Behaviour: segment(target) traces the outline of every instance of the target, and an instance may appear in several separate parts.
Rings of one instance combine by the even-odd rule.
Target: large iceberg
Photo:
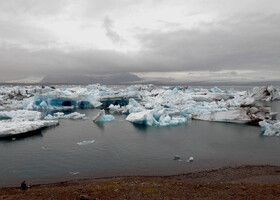
[[[32,121],[13,121],[4,120],[0,121],[0,138],[13,137],[17,135],[44,128],[45,127],[58,125],[58,121],[53,120],[49,121],[44,120]]]

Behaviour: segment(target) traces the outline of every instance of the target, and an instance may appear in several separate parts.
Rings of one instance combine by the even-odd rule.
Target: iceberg
[[[11,119],[13,121],[33,121],[40,120],[42,116],[41,114],[42,113],[37,111],[21,110],[14,110],[10,111],[1,111],[0,114],[0,120],[7,119]]]
[[[254,107],[243,107],[241,108],[233,109],[226,111],[220,111],[211,113],[193,114],[191,118],[196,119],[210,121],[222,122],[241,123],[247,123],[255,125],[258,125],[259,122],[265,119],[271,119],[271,115],[270,108],[266,107],[258,107],[260,108]]]
[[[47,120],[51,120],[66,119],[86,119],[86,115],[84,114],[83,114],[76,112],[71,113],[66,115],[62,112],[57,112],[56,114],[55,112],[53,116],[49,114],[50,115],[45,116],[45,118],[43,119]]]
[[[113,121],[115,120],[114,116],[110,115],[105,115],[105,110],[101,110],[93,119],[93,122],[108,122]]]
[[[279,100],[280,98],[280,93],[279,89],[274,88],[271,84],[270,86],[257,87],[253,88],[251,95],[255,100],[260,101],[268,101]]]
[[[193,162],[194,160],[194,158],[192,157],[188,157],[190,158],[186,161],[189,162]]]
[[[262,130],[261,130],[264,136],[280,136],[280,121],[273,121],[269,123],[270,122],[265,121],[261,121],[260,123],[259,121],[259,125],[260,125]]]
[[[172,126],[182,124],[186,122],[188,120],[184,117],[171,117],[167,114],[165,113],[164,109],[162,110],[155,109],[153,110],[147,110],[139,112],[129,114],[126,119],[126,120],[136,124],[152,126]]]
[[[96,122],[110,122],[115,120],[115,117],[111,115],[104,115]]]
[[[45,127],[58,125],[58,121],[53,120],[51,121],[42,120],[34,121],[14,121],[2,120],[4,121],[0,121],[0,138],[12,137],[18,135],[32,131],[38,130],[41,129]]]
[[[92,118],[93,122],[97,122],[101,117],[105,115],[105,111],[103,108],[94,118],[93,116],[93,120]]]
[[[90,140],[92,141],[84,141],[76,143],[79,145],[83,145],[81,146],[91,144],[95,142],[95,140]]]
[[[108,107],[111,113],[118,112],[123,112],[124,111],[124,107],[122,107],[119,105],[114,105],[112,104]]]
[[[179,160],[180,158],[180,156],[179,155],[175,155],[173,159],[174,160]]]
[[[118,105],[123,106],[128,105],[128,104],[131,98],[132,99],[140,101],[142,99],[136,94],[137,95],[121,94],[116,94],[112,95],[103,96],[100,98],[100,102],[101,102],[103,107],[107,108],[108,107],[112,104],[114,105]]]

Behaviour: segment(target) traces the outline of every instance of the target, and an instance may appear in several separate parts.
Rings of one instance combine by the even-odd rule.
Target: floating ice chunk
[[[111,115],[104,115],[98,120],[96,121],[99,122],[108,122],[116,120],[115,119],[115,117]]]
[[[102,103],[97,101],[93,101],[91,102],[90,102],[92,106],[92,107],[97,108],[99,108],[102,104]]]
[[[51,126],[58,125],[58,121],[53,121],[55,120],[49,121],[44,120],[32,121],[18,121],[2,120],[4,121],[0,121],[0,137],[7,137],[18,134],[25,133],[36,130],[46,127]]]
[[[142,99],[137,95],[139,94],[115,94],[113,95],[102,96],[100,100],[100,101],[104,107],[107,107],[111,105],[111,104],[116,105],[124,106],[129,104],[131,99],[135,99],[140,101]]]
[[[70,174],[75,175],[79,174],[81,172],[69,172]]]
[[[150,110],[146,110],[141,112],[136,113],[132,113],[127,116],[126,120],[137,124],[144,125],[148,125],[150,126],[157,125],[157,123],[153,116],[152,111]]]
[[[22,110],[14,110],[10,111],[1,111],[0,114],[0,119],[11,119],[13,121],[33,121],[40,120],[41,118],[41,112],[36,111]]]
[[[259,123],[259,124],[261,127],[263,135],[268,136],[280,136],[280,121],[277,121],[269,123],[266,121],[262,121],[260,122]]]
[[[189,162],[193,162],[194,160],[194,158],[192,157],[188,157],[190,158],[186,161]]]
[[[251,96],[256,100],[259,101],[274,101],[272,100],[280,99],[280,91],[275,88],[271,85],[269,86],[257,87],[253,88]]]
[[[212,88],[209,90],[214,93],[219,93],[223,92],[220,88],[216,87]]]
[[[174,160],[179,160],[180,158],[180,156],[179,155],[175,155],[173,159]]]
[[[151,110],[145,110],[141,112],[133,113],[129,114],[126,119],[128,121],[138,124],[142,125],[155,126],[172,126],[182,124],[186,122],[187,120],[186,118],[182,117],[171,117],[167,114],[165,113],[164,109],[161,110],[155,109]]]
[[[113,113],[116,112],[122,112],[124,109],[124,107],[122,107],[119,105],[115,105],[111,104],[108,108],[111,110],[109,111]]]
[[[249,117],[245,109],[236,109],[235,110],[231,110],[218,112],[212,113],[194,114],[192,115],[193,119],[205,120],[207,121],[226,122],[243,123],[247,123],[251,121],[250,115]]]
[[[81,146],[91,144],[95,142],[95,140],[90,140],[92,141],[84,141],[76,143],[79,145],[83,145]]]
[[[125,105],[125,108],[123,112],[125,114],[129,114],[135,112],[140,112],[144,110],[145,110],[137,101],[131,98],[130,100],[129,98],[129,103],[126,107]]]
[[[53,116],[49,114],[50,115],[45,116],[45,118],[43,119],[47,120],[51,120],[66,119],[86,119],[86,115],[84,114],[83,114],[76,112],[71,113],[66,115],[62,112],[57,112],[56,114],[55,112]]]
[[[94,117],[93,118],[92,120],[95,122],[97,122],[101,117],[105,115],[105,110],[104,109],[102,110]]]
[[[85,116],[87,115],[76,112],[74,112],[67,115],[64,115],[63,118],[66,119],[84,119],[87,117]]]

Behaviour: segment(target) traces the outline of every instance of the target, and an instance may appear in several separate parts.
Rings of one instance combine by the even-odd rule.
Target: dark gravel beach
[[[33,185],[30,189],[23,191],[19,188],[4,188],[0,189],[0,199],[22,200],[39,199],[280,199],[280,166],[241,166],[239,167],[229,167],[206,171],[170,176],[128,177],[119,177],[99,179],[90,179],[75,181],[62,182],[40,185]]]

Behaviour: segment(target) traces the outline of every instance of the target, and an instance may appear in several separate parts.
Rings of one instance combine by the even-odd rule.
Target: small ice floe
[[[15,136],[20,134],[29,132],[37,130],[45,127],[58,125],[58,121],[54,120],[46,121],[47,120],[29,121],[18,121],[4,120],[0,120],[0,138],[3,137],[10,137]]]
[[[79,174],[81,172],[69,172],[70,174],[75,175]]]
[[[108,122],[113,121],[115,120],[114,116],[110,115],[105,115],[105,110],[101,110],[93,119],[93,122]]]
[[[17,140],[15,139],[17,138],[12,138],[13,141]]]
[[[186,161],[189,162],[193,162],[194,160],[194,158],[192,157],[188,157],[190,158]]]
[[[180,160],[180,156],[179,155],[175,155],[173,159],[174,160],[178,160],[179,161]]]
[[[62,112],[55,112],[53,116],[49,114],[50,115],[45,116],[45,118],[43,119],[47,120],[51,120],[66,119],[86,119],[86,115],[84,114],[83,114],[76,112],[71,113],[66,115]]]
[[[264,136],[280,136],[280,121],[274,120],[276,121],[260,121],[259,124],[261,127],[262,132]]]
[[[95,140],[90,140],[92,141],[84,141],[76,143],[79,145],[86,145],[91,144],[95,142]]]
[[[102,110],[94,117],[93,117],[92,121],[93,119],[93,122],[97,122],[101,117],[105,115],[105,110],[104,109]]]
[[[44,150],[47,150],[45,151],[52,149],[48,147],[40,147]]]

